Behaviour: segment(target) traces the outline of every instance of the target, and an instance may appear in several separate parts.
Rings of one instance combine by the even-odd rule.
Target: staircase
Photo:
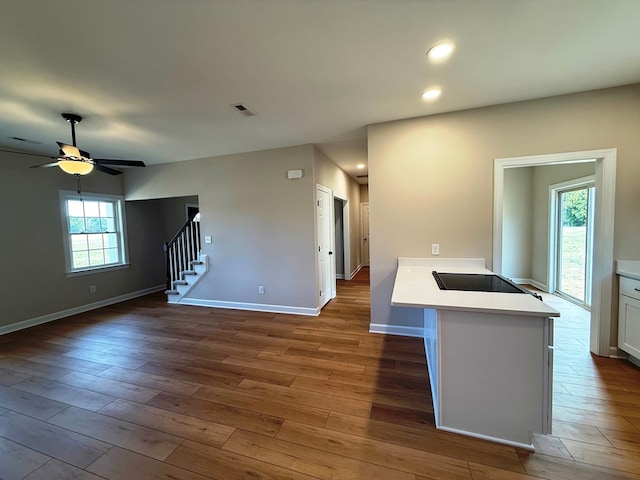
[[[208,256],[201,253],[199,214],[193,214],[168,243],[164,244],[167,278],[165,293],[168,297],[168,303],[178,303],[198,282],[208,271]]]

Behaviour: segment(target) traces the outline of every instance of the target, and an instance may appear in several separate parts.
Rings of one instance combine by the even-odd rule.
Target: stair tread
[[[176,290],[166,290],[165,289],[164,294],[169,295],[177,295],[180,293]]]

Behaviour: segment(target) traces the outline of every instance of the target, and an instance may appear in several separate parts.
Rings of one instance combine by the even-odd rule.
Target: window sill
[[[68,278],[87,275],[106,272],[109,271],[124,269],[129,268],[130,264],[126,262],[125,264],[121,264],[110,266],[100,267],[82,270],[79,270],[70,272],[66,272],[66,277]]]

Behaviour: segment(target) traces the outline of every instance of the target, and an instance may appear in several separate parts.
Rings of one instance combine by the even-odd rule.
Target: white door
[[[362,244],[362,260],[363,266],[370,266],[370,246],[369,223],[369,203],[361,203]]]
[[[319,307],[321,308],[332,298],[334,290],[335,278],[333,263],[332,240],[332,225],[333,221],[332,214],[333,196],[331,190],[317,184],[316,189],[317,241],[318,267]]]

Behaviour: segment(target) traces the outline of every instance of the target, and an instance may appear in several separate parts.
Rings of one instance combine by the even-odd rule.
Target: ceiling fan
[[[61,113],[62,117],[71,125],[72,141],[71,145],[61,142],[56,142],[60,148],[59,157],[52,157],[47,155],[29,154],[37,156],[47,157],[56,161],[37,165],[30,166],[34,168],[58,167],[66,173],[78,176],[90,174],[94,168],[99,171],[112,175],[118,175],[124,172],[107,166],[145,167],[144,162],[132,160],[104,159],[92,158],[89,152],[79,149],[76,144],[76,140],[75,125],[83,120],[80,115],[69,113]],[[23,154],[28,154],[25,152],[19,152],[4,150],[0,150],[5,152]]]

